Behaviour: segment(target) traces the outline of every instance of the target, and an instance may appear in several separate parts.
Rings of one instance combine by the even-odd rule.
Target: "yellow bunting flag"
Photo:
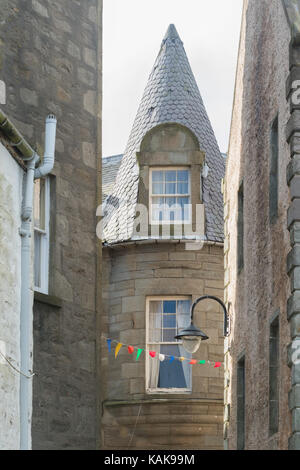
[[[118,344],[115,349],[115,357],[116,359],[120,350],[123,345],[122,343],[118,343]]]
[[[179,359],[182,363],[185,359],[184,357],[180,357]]]

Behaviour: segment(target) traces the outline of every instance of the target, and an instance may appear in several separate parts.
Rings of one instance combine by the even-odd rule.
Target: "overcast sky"
[[[220,147],[221,152],[227,153],[240,29],[243,0],[104,0],[103,84],[103,157],[123,153],[125,148],[142,95],[168,25],[174,23],[183,43]]]

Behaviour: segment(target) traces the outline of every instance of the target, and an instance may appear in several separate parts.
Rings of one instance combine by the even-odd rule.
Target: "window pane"
[[[176,313],[176,300],[172,300],[168,301],[163,301],[163,312],[166,313]]]
[[[165,199],[164,216],[164,220],[167,221],[174,221],[176,217],[176,198],[174,197],[166,197]]]
[[[178,314],[189,314],[190,312],[191,301],[189,300],[178,300],[177,303],[177,310]]]
[[[183,363],[178,360],[174,360],[171,364],[168,357],[165,361],[160,363],[160,367],[158,381],[158,388],[190,388],[190,382],[191,381],[187,382],[188,376],[185,375]],[[160,349],[161,349],[161,353],[169,356],[180,357],[180,348],[176,345],[162,345]]]
[[[35,227],[39,227],[40,225],[39,220],[40,222],[40,179],[37,179],[34,184],[34,225]]]
[[[188,185],[188,183],[180,182],[178,182],[177,185],[177,194],[189,194]]]
[[[163,182],[163,171],[153,171],[152,174],[152,181],[155,182]]]
[[[166,171],[165,174],[165,178],[166,182],[176,182],[176,171],[174,170],[170,170],[172,171]]]
[[[166,328],[176,328],[176,315],[168,314],[167,314],[163,316],[163,327]]]
[[[39,233],[35,231],[34,234],[34,283],[35,287],[41,287],[41,240],[42,234]]]
[[[162,307],[162,301],[151,301],[149,307],[149,313],[150,311],[149,319],[149,341],[152,342],[159,342],[163,339],[161,338],[162,334],[162,317],[161,313]]]
[[[175,337],[177,333],[177,332],[176,328],[172,329],[163,329],[162,337],[163,335],[162,341],[165,342],[176,342]]]
[[[155,221],[162,221],[163,219],[164,206],[165,202],[165,198],[163,197],[155,197],[153,198],[152,211],[152,219]]]
[[[155,209],[157,208],[152,207],[152,220],[158,222],[159,220],[159,210]]]
[[[166,188],[165,193],[168,194],[175,194],[176,192],[176,183],[166,183]]]
[[[189,300],[181,300],[177,301],[177,319],[178,331],[190,325],[190,313],[191,301]]]
[[[188,184],[189,175],[189,171],[187,170],[178,170],[177,173],[177,180],[180,181],[187,182]]]
[[[189,210],[189,197],[179,197],[181,198],[177,198],[177,203],[181,208],[181,220],[189,220],[190,211]]]
[[[43,179],[37,179],[34,184],[34,226],[43,230],[45,229],[45,180]]]
[[[153,183],[152,188],[152,193],[155,194],[164,194],[164,184],[162,183]]]
[[[166,197],[165,200],[165,202],[167,206],[167,208],[171,208],[176,205],[176,198],[174,197]]]

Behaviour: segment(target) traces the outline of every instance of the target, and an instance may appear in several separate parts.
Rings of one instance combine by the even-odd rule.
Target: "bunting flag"
[[[118,343],[115,349],[115,357],[116,359],[120,350],[123,345],[122,343]]]
[[[171,364],[175,359],[181,362],[188,361],[190,365],[194,365],[198,364],[203,365],[205,364],[214,365],[214,368],[220,368],[223,363],[221,362],[212,362],[208,360],[199,360],[183,357],[185,356],[177,357],[170,355],[161,354],[154,351],[149,351],[147,350],[151,358],[158,358],[162,362],[168,358]],[[109,354],[111,351],[111,346],[112,342],[116,343],[115,352],[115,357],[116,359],[122,346],[127,346],[128,354],[133,354],[136,348],[137,349],[136,361],[138,360],[142,353],[145,349],[143,348],[137,348],[130,345],[125,345],[115,340],[110,339],[103,336],[106,340],[108,348]]]
[[[140,356],[144,349],[140,349],[140,347],[137,352],[136,362],[138,360]]]
[[[192,360],[188,363],[191,365],[193,365],[197,364],[197,361],[196,360]]]

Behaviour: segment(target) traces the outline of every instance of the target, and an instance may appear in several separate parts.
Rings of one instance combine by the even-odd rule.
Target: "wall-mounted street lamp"
[[[199,348],[202,341],[209,339],[207,335],[197,327],[194,324],[194,310],[197,304],[201,301],[207,299],[211,299],[216,301],[222,306],[224,313],[224,336],[227,336],[228,332],[228,316],[226,307],[224,303],[218,298],[214,296],[206,295],[195,300],[192,305],[190,313],[191,317],[191,322],[189,326],[181,331],[175,338],[183,342],[183,347],[190,353],[195,353]]]

